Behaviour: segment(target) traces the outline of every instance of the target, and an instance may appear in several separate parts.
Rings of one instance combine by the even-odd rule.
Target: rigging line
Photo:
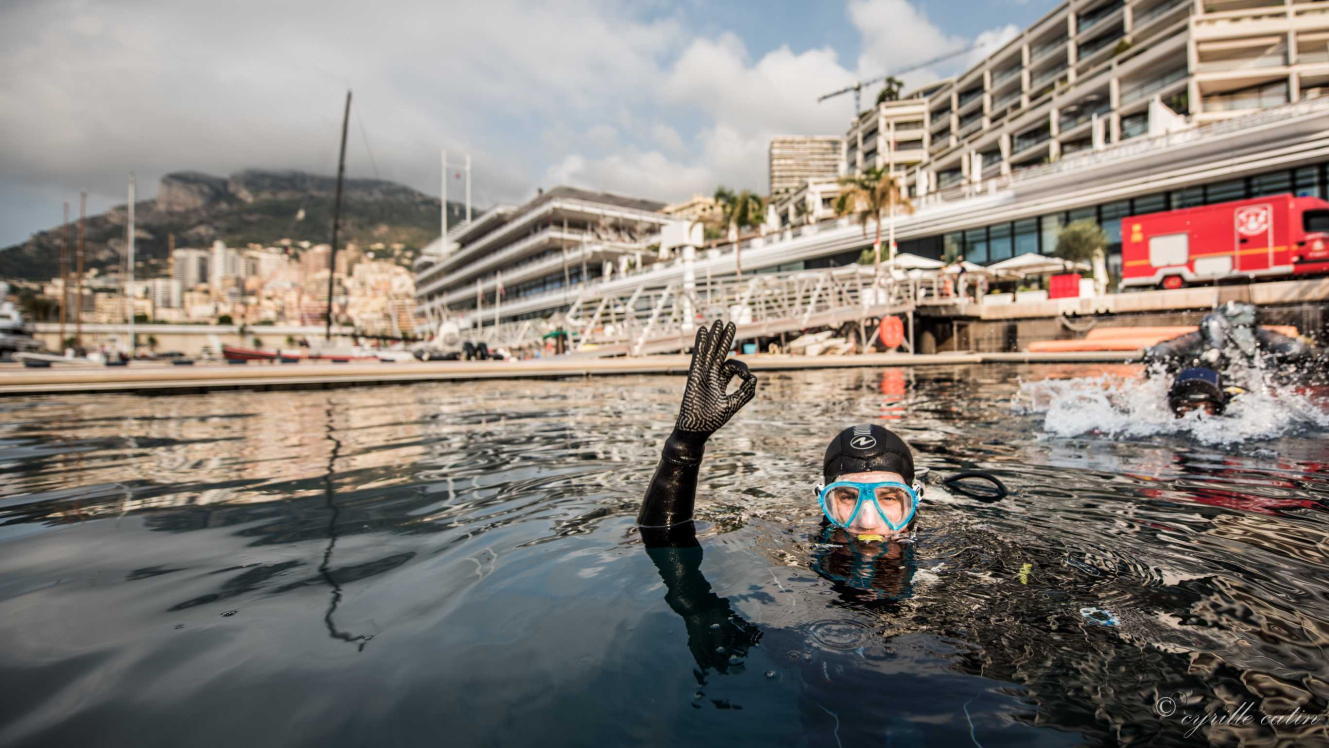
[[[292,236],[297,224],[301,220],[297,217],[307,208],[314,189],[314,177],[319,176],[315,174],[305,179],[305,191],[301,199],[299,208],[292,216],[285,233],[288,237]],[[321,173],[326,173],[334,169],[337,159],[337,150],[335,146],[329,153],[329,158],[320,161],[316,156],[313,160],[319,165],[325,166]],[[329,138],[325,139],[320,136],[317,142],[325,142],[325,140],[333,140],[336,130],[328,129]],[[335,128],[337,123],[333,119],[329,128]],[[322,151],[320,146],[316,151]]]
[[[358,108],[355,114],[358,124],[376,179],[382,182],[382,178],[378,168],[371,148],[362,116],[358,114]]]

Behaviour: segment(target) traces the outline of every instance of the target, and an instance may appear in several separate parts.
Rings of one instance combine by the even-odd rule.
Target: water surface
[[[698,496],[703,548],[662,558],[643,549],[632,521],[681,397],[681,377],[441,384],[341,390],[164,397],[105,396],[0,400],[0,745],[46,745],[810,745],[1053,745],[1325,740],[1324,727],[1214,726],[1191,735],[1180,717],[1249,701],[1268,710],[1325,713],[1329,687],[1326,515],[1329,481],[1323,401],[1310,392],[1280,401],[1295,414],[1263,427],[1240,417],[1227,426],[1157,419],[1112,405],[1148,389],[1132,367],[1026,366],[763,373],[757,399],[710,441]],[[915,542],[871,558],[823,541],[813,490],[825,444],[839,428],[871,419],[901,432],[935,477],[975,468],[993,472],[1016,494],[989,504],[929,485]],[[1161,698],[1180,705],[1171,718],[1158,715]]]

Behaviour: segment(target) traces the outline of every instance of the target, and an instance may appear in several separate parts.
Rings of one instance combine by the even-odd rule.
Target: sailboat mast
[[[60,317],[60,338],[57,350],[63,352],[66,344],[66,326],[69,296],[69,265],[68,240],[69,218],[69,201],[64,201],[64,221],[62,225],[60,260],[61,282]]]
[[[75,324],[76,330],[75,334],[76,348],[82,348],[81,332],[82,328],[82,298],[85,251],[86,191],[80,191],[80,214],[78,230],[78,238],[76,262],[76,291],[74,304]]]
[[[325,334],[325,338],[330,342],[330,335],[332,319],[333,297],[340,218],[349,116],[351,104],[351,91],[348,90],[346,98],[335,195],[334,212],[332,231],[330,264],[329,271],[327,308]]]
[[[128,309],[128,357],[132,360],[135,354],[136,346],[134,317],[135,313],[135,294],[134,275],[135,253],[135,216],[136,184],[135,175],[131,171],[128,182],[127,225],[127,243],[125,287]]]

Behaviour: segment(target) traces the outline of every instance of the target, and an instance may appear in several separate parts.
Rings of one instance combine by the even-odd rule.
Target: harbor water
[[[446,383],[302,392],[229,392],[176,397],[78,396],[0,399],[0,746],[310,746],[931,745],[1032,746],[1329,741],[1323,719],[1281,725],[1197,720],[1242,709],[1323,715],[1329,705],[1329,451],[1325,393],[1290,388],[1236,405],[1228,419],[1173,418],[1163,410],[1161,385],[1133,365],[1005,366],[764,372],[756,399],[709,441],[697,498],[702,548],[648,553],[633,520],[679,405],[684,379],[666,376]],[[900,432],[929,474],[914,540],[872,554],[827,542],[814,494],[826,442],[843,427],[870,420]],[[991,472],[1013,492],[997,502],[970,496],[938,480],[970,469]]]

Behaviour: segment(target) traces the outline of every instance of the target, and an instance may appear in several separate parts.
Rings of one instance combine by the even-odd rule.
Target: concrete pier
[[[641,374],[686,374],[691,358],[686,355],[661,355],[632,358],[566,358],[517,361],[421,362],[350,364],[310,363],[291,365],[256,363],[245,365],[210,363],[187,367],[138,361],[127,367],[95,367],[26,369],[19,365],[0,365],[0,396],[110,393],[181,394],[230,389],[295,389],[512,378],[516,379],[603,376]],[[851,356],[741,356],[753,371],[837,368],[938,366],[990,363],[1120,363],[1139,358],[1139,352],[1084,352],[1076,353],[971,353],[926,355],[874,354]]]

